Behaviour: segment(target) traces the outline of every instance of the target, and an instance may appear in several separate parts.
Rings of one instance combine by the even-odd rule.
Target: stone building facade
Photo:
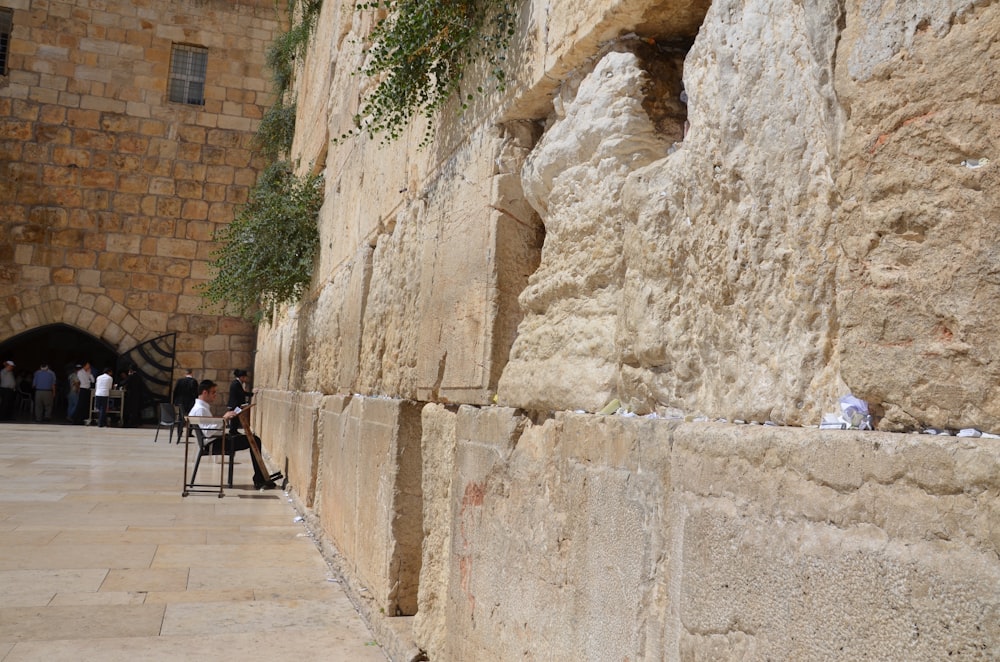
[[[280,6],[268,0],[135,2],[3,0],[0,4],[10,26],[0,87],[0,348],[7,347],[3,358],[22,358],[29,369],[44,357],[17,343],[17,336],[54,325],[82,333],[80,338],[98,341],[117,354],[150,339],[173,333],[176,366],[193,368],[198,376],[224,380],[232,368],[251,366],[255,331],[247,322],[204,309],[196,287],[210,277],[209,263],[215,230],[233,219],[235,207],[245,202],[262,163],[250,143],[257,124],[270,101],[270,82],[264,63],[265,50],[284,25]]]

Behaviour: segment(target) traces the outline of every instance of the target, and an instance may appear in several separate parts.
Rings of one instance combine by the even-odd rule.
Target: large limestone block
[[[961,654],[977,656],[1000,647],[999,538],[993,525],[1000,510],[997,494],[1000,454],[994,443],[976,440],[876,433],[824,432],[786,428],[683,425],[673,435],[671,508],[676,553],[671,562],[675,591],[671,601],[679,609],[676,638],[680,659],[885,659],[938,660]]]
[[[777,0],[746,3],[724,0],[713,3],[684,66],[690,129],[678,151],[630,176],[623,192],[625,281],[617,337],[621,355],[621,400],[639,412],[664,404],[693,413],[795,424],[816,423],[843,392],[836,368],[836,308],[835,267],[838,254],[833,205],[837,199],[834,182],[841,116],[832,84],[839,10],[837,2]]]
[[[253,425],[255,433],[260,437],[265,451],[270,456],[269,467],[271,471],[282,471],[290,484],[308,508],[314,505],[317,468],[316,460],[319,444],[316,431],[322,395],[314,392],[295,392],[261,389],[255,393],[253,413]]]
[[[351,260],[341,265],[330,281],[325,284],[314,300],[305,305],[309,315],[303,315],[302,326],[303,342],[297,345],[307,366],[299,388],[313,389],[326,393],[355,393],[360,364],[362,324],[371,278],[373,249],[363,244]]]
[[[530,209],[523,201],[516,177],[531,134],[514,127],[505,131],[486,129],[471,137],[426,186],[422,196],[404,208],[379,237],[372,258],[370,286],[365,300],[357,391],[368,394],[390,394],[425,400],[488,403],[495,391],[519,314],[511,304],[534,265],[539,233]],[[343,343],[355,342],[351,335],[341,335]]]
[[[422,526],[421,441],[420,407],[412,402],[382,398],[331,396],[326,401],[322,414],[322,433],[319,451],[318,512],[323,529],[343,554],[352,572],[365,585],[383,613],[390,616],[416,614],[418,584],[421,561]]]
[[[992,2],[918,0],[897,6],[889,2],[848,3],[845,31],[838,50],[837,87],[842,103],[851,110],[844,134],[839,183],[844,198],[838,230],[845,253],[838,276],[838,308],[841,330],[841,368],[846,382],[856,394],[884,407],[886,429],[910,429],[919,425],[1000,429],[1000,336],[996,332],[1000,286],[997,247],[1000,243],[1000,124],[996,121],[1000,100],[1000,8]],[[979,161],[978,169],[965,166],[962,162]]]
[[[422,559],[418,592],[418,609],[413,623],[414,641],[432,659],[445,659],[447,636],[447,603],[450,591],[449,587],[452,535],[452,506],[451,489],[456,457],[456,412],[442,405],[431,403],[423,408],[421,417],[422,451],[423,534]]]
[[[357,389],[359,393],[377,395],[396,395],[416,397],[417,383],[416,367],[419,338],[417,331],[420,317],[418,305],[420,276],[420,247],[425,204],[413,204],[399,213],[392,233],[380,235],[373,254],[371,285],[365,302],[359,371]]]
[[[286,312],[272,324],[263,324],[258,328],[256,353],[254,357],[253,371],[255,387],[282,390],[287,390],[293,382],[291,367],[296,345],[294,341],[298,319]]]
[[[526,313],[499,386],[503,403],[535,410],[582,409],[594,411],[604,406],[615,392],[618,370],[614,338],[624,272],[621,191],[628,173],[665,155],[668,143],[660,136],[642,106],[648,80],[634,53],[610,53],[583,80],[575,94],[557,106],[563,109],[531,153],[522,175],[526,197],[546,224],[541,263],[519,299]]]
[[[509,408],[480,409],[460,408],[455,430],[458,440],[454,480],[451,487],[452,527],[446,652],[439,659],[497,660],[520,659],[578,660],[662,658],[662,626],[666,611],[666,587],[662,563],[668,554],[664,502],[668,488],[668,425],[655,422],[567,415],[534,427]]]
[[[480,404],[487,404],[495,391],[521,316],[514,302],[526,284],[528,275],[536,267],[541,238],[541,225],[522,194],[519,172],[534,138],[531,127],[514,124],[499,131],[480,131],[442,168],[427,195],[427,208],[424,218],[430,220],[423,235],[420,286],[417,373],[417,399]]]

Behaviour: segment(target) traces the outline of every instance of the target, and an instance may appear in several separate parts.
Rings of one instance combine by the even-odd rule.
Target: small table
[[[221,434],[220,461],[220,474],[218,486],[218,497],[222,498],[224,494],[224,480],[226,457],[225,449],[228,425],[228,421],[221,417],[187,416],[184,420],[184,433],[183,437],[185,450],[184,455],[184,484],[181,496],[185,497],[194,492],[203,492],[212,493],[216,491],[215,485],[193,483],[193,475],[189,481],[188,469],[190,438],[194,431],[190,428],[204,424],[218,424]]]
[[[126,396],[126,391],[122,389],[111,389],[109,393],[106,412],[105,412],[109,427],[111,418],[116,416],[118,427],[124,426],[123,412],[124,410],[124,400]],[[96,424],[99,416],[99,412],[96,406],[96,389],[91,388],[90,412],[88,419],[90,425]]]

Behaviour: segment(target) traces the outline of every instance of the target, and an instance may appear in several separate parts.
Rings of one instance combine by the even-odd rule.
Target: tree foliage
[[[255,144],[268,164],[249,193],[248,203],[239,209],[233,222],[215,233],[220,246],[211,254],[214,277],[199,289],[207,303],[222,306],[223,311],[240,315],[258,323],[262,320],[271,320],[278,305],[297,301],[308,287],[318,246],[317,216],[323,201],[323,180],[321,175],[297,176],[287,157],[291,150],[295,129],[296,105],[288,100],[294,78],[296,57],[304,56],[315,27],[323,0],[289,0],[289,12],[293,19],[288,31],[278,36],[267,52],[267,63],[271,71],[276,102],[265,112],[255,135]]]
[[[319,175],[296,176],[288,162],[282,161],[269,165],[260,176],[246,205],[241,208],[233,222],[219,230],[216,238],[222,245],[212,253],[215,277],[204,286],[202,294],[210,302],[223,305],[226,310],[258,322],[264,319],[271,320],[277,305],[298,300],[310,282],[318,241],[317,215],[324,198],[322,179]]]

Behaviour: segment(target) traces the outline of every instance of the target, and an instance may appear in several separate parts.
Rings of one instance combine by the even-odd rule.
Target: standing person
[[[234,378],[230,385],[227,403],[227,411],[231,411],[249,402],[251,397],[247,383],[248,379],[248,375],[247,371],[240,369],[233,370]],[[239,434],[239,420],[234,418],[231,423],[230,432],[231,435]]]
[[[188,416],[213,416],[210,403],[214,400],[217,392],[217,385],[212,380],[203,380],[199,385],[199,395],[192,409],[188,412]],[[268,476],[265,468],[260,466],[255,453],[251,452],[251,459],[254,471],[253,480],[255,489],[273,489],[277,486]],[[237,451],[250,449],[250,441],[244,434],[230,434],[226,440],[226,448]],[[237,413],[233,410],[229,410],[222,416],[223,420],[233,422],[237,421]],[[198,424],[204,432],[219,431],[219,424]],[[220,442],[222,436],[216,436],[206,441],[209,446]],[[256,443],[260,449],[260,439],[255,436]]]
[[[123,426],[131,428],[140,425],[142,409],[145,399],[145,386],[141,374],[137,372],[133,366],[129,368],[127,377],[123,385],[125,392],[123,406]]]
[[[234,378],[230,385],[227,406],[227,410],[232,410],[249,402],[250,398],[249,388],[247,384],[248,379],[248,375],[247,371],[240,369],[233,370]]]
[[[181,378],[176,382],[173,393],[172,404],[179,406],[182,413],[188,412],[193,406],[199,394],[199,385],[197,380],[193,377],[192,370],[189,369],[185,371],[185,376]]]
[[[96,378],[94,394],[95,406],[98,412],[98,427],[103,428],[106,423],[106,417],[110,395],[113,384],[113,368],[109,366],[105,370],[101,375]]]
[[[35,421],[40,423],[51,420],[55,395],[57,387],[57,378],[54,372],[50,370],[47,364],[43,363],[33,376],[32,386],[35,390],[34,400],[35,404]]]
[[[80,369],[76,371],[76,376],[79,383],[79,397],[73,420],[75,425],[82,425],[85,419],[89,420],[91,415],[91,391],[94,381],[93,377],[90,371],[90,365],[89,361],[84,361]]]
[[[177,407],[180,414],[177,418],[177,429],[178,439],[182,435],[183,416],[189,412],[194,405],[199,393],[199,383],[193,376],[191,369],[186,369],[184,377],[180,378],[175,385],[171,402]]]
[[[14,371],[15,365],[13,361],[7,360],[0,371],[0,420],[9,420],[13,418],[15,394],[17,385]]]
[[[67,376],[68,387],[67,402],[67,408],[66,417],[68,422],[73,423],[79,400],[80,383],[76,373],[83,366],[77,363],[69,372]]]

